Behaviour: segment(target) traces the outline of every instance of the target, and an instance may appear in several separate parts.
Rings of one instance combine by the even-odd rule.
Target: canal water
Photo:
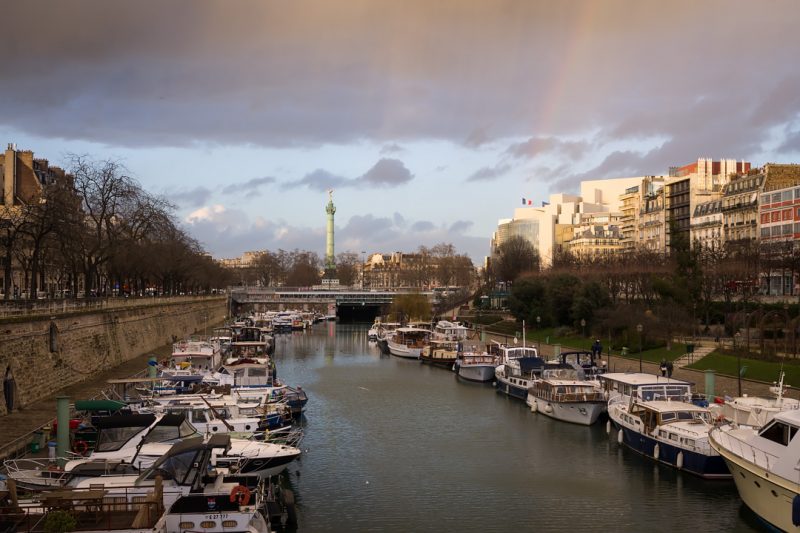
[[[762,528],[757,518],[742,504],[732,482],[708,482],[657,464],[619,446],[606,434],[605,421],[589,428],[560,422],[532,413],[524,403],[499,395],[491,385],[465,382],[446,370],[386,355],[367,341],[367,326],[330,323],[317,324],[308,332],[276,336],[275,355],[279,373],[288,384],[302,386],[310,395],[304,422],[303,458],[289,469],[288,478],[297,499],[298,531],[569,531],[586,530],[633,531],[756,531]]]

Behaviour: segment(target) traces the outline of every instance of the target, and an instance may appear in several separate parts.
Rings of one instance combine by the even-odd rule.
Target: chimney
[[[13,206],[16,193],[16,170],[17,164],[16,147],[13,143],[9,143],[5,153],[4,174],[3,199],[6,206]]]

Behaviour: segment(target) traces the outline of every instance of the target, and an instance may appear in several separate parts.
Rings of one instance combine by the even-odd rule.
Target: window
[[[781,193],[775,193],[771,195],[771,203],[779,203],[781,200]]]
[[[784,446],[787,446],[796,433],[797,429],[779,421],[773,421],[773,423],[762,430],[760,436],[766,439]]]
[[[763,227],[765,228],[761,228],[761,237],[769,237],[770,235],[770,228],[768,227]]]
[[[786,221],[787,220],[792,220],[793,216],[793,212],[791,209],[787,209],[783,211],[782,212],[782,220]]]
[[[782,201],[791,201],[793,196],[792,190],[782,191]]]
[[[792,224],[786,224],[784,225],[783,226],[783,232],[782,230],[783,235],[787,235],[792,234],[793,226]]]

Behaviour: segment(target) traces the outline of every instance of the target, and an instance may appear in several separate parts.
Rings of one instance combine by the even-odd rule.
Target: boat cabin
[[[393,340],[395,343],[404,345],[411,348],[421,348],[426,345],[431,333],[429,330],[412,327],[403,327],[395,329]]]
[[[687,401],[692,399],[692,383],[672,378],[642,373],[606,373],[599,376],[603,389],[610,400],[617,398],[626,400],[635,399],[646,401],[660,400]]]

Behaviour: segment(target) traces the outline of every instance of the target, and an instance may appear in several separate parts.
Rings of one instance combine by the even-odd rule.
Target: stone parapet
[[[170,342],[173,337],[182,338],[195,332],[203,333],[204,326],[222,322],[226,316],[227,302],[224,297],[170,303],[41,317],[33,317],[29,320],[16,319],[0,322],[0,375],[4,378],[0,387],[3,393],[0,403],[0,415],[7,414],[8,393],[13,393],[14,409],[23,408],[54,394],[60,389],[80,382]]]

